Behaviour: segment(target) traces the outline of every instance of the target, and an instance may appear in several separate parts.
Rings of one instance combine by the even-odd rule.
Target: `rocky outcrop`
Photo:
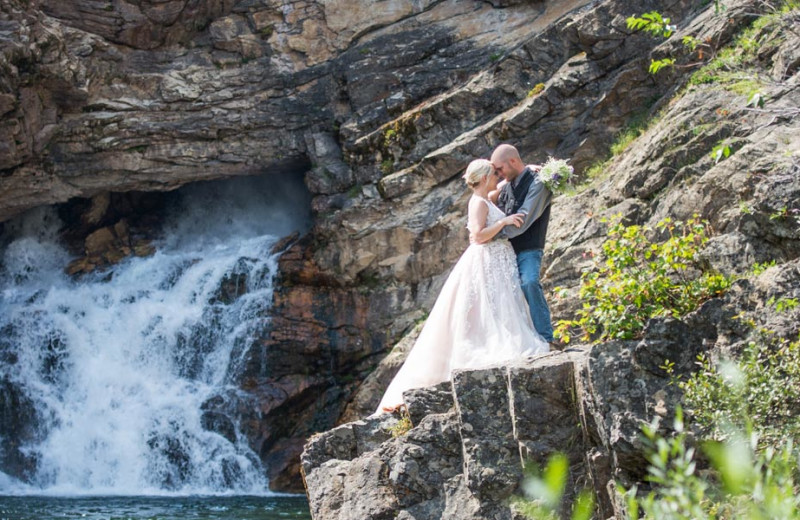
[[[596,518],[625,518],[624,504],[617,492],[617,485],[642,487],[647,465],[641,434],[641,425],[660,419],[661,428],[668,431],[680,391],[674,381],[693,372],[698,354],[717,354],[734,351],[759,333],[743,323],[751,319],[787,338],[797,337],[799,310],[777,315],[765,302],[770,294],[788,297],[800,294],[799,260],[770,269],[755,280],[740,280],[724,298],[707,301],[700,309],[681,319],[652,319],[641,340],[579,346],[529,359],[514,365],[454,373],[452,381],[434,388],[412,390],[403,395],[414,427],[401,436],[392,436],[399,417],[386,414],[346,424],[310,439],[301,460],[313,518],[328,520],[402,518],[477,520],[522,518],[508,501],[520,493],[526,467],[543,467],[554,453],[565,453],[570,465],[564,508],[581,489],[589,488],[596,498]],[[667,373],[662,367],[667,359],[675,364],[673,373]]]
[[[105,193],[169,191],[193,181],[244,175],[302,175],[313,196],[314,229],[283,254],[270,327],[249,354],[239,385],[253,400],[230,405],[240,411],[252,446],[269,465],[273,486],[298,490],[297,460],[303,441],[312,433],[371,412],[392,369],[374,369],[387,352],[424,315],[449,268],[465,245],[464,190],[458,174],[471,158],[487,154],[500,141],[514,141],[532,163],[552,154],[569,158],[581,170],[605,153],[614,136],[633,115],[657,110],[685,77],[678,73],[652,77],[646,73],[647,52],[670,53],[674,47],[625,28],[626,15],[657,9],[672,17],[682,33],[724,42],[751,16],[753,2],[732,2],[724,17],[717,17],[700,1],[602,1],[380,2],[381,9],[357,2],[201,1],[92,2],[84,0],[27,2],[7,0],[0,10],[0,221],[33,207],[81,197],[102,208]],[[749,247],[756,259],[793,258],[795,233],[787,221],[766,218],[762,212],[733,216],[740,200],[729,183],[726,166],[757,157],[762,134],[773,146],[761,163],[791,149],[793,121],[783,116],[763,127],[776,114],[729,111],[750,120],[758,135],[738,130],[735,138],[752,143],[715,167],[707,157],[707,146],[734,127],[696,137],[691,131],[723,120],[716,111],[732,93],[689,93],[683,98],[686,128],[670,124],[678,119],[663,118],[664,139],[654,137],[617,160],[608,179],[569,201],[557,200],[548,255],[547,284],[575,288],[586,250],[598,245],[604,227],[593,216],[622,211],[629,219],[642,222],[700,206],[723,234],[714,245],[735,264],[738,247]],[[115,229],[122,217],[95,224],[78,238],[88,271],[136,248],[138,238]],[[784,80],[796,76],[796,59],[790,44],[776,44],[774,53],[762,57],[783,83],[768,86],[775,102],[791,105],[792,86]],[[787,202],[794,192],[759,170],[755,178],[761,190],[779,189]],[[741,201],[763,211],[779,203],[757,190]],[[574,298],[554,302],[555,316],[568,316]],[[693,190],[691,197],[664,199],[684,186]],[[791,154],[776,162],[781,173],[793,163]],[[672,140],[687,154],[666,153]],[[705,105],[705,96],[719,96],[718,106]],[[738,186],[744,190],[750,178],[741,173]],[[703,98],[700,111],[686,109]],[[706,169],[714,175],[699,182]],[[360,385],[373,372],[372,384]],[[222,424],[209,415],[209,426]]]
[[[641,484],[646,465],[639,434],[641,425],[657,417],[668,418],[681,397],[662,366],[668,360],[675,363],[675,377],[694,371],[697,353],[705,352],[714,357],[732,355],[764,331],[781,338],[797,338],[799,309],[777,311],[775,301],[798,298],[798,270],[800,169],[797,96],[798,78],[797,35],[788,29],[798,20],[796,11],[764,21],[747,37],[759,42],[759,53],[733,50],[735,75],[688,82],[680,68],[663,77],[668,93],[648,109],[652,120],[626,150],[608,159],[602,172],[572,197],[555,198],[546,261],[545,286],[562,288],[550,298],[555,318],[570,317],[580,303],[577,291],[582,270],[590,266],[607,232],[603,218],[620,213],[627,222],[653,225],[663,218],[686,219],[696,213],[709,221],[714,234],[702,254],[709,266],[740,278],[724,297],[708,301],[698,310],[680,319],[652,319],[640,340],[580,346],[515,365],[456,375],[444,389],[455,405],[420,410],[417,403],[441,398],[442,388],[423,390],[405,396],[414,427],[404,437],[388,439],[386,431],[397,419],[386,417],[345,424],[310,441],[302,458],[314,518],[518,518],[505,500],[518,492],[525,465],[541,463],[554,451],[566,452],[570,462],[570,494],[589,486],[597,498],[597,518],[623,518],[615,484]],[[563,91],[568,71],[592,71],[593,58],[576,59],[541,92],[474,132],[463,133],[442,152],[437,167],[481,153],[493,132],[526,113],[528,156],[551,150],[564,155],[568,140],[553,139],[559,148],[547,149],[543,136],[558,118],[531,114],[537,99]],[[680,55],[681,49],[672,43],[685,35],[727,43],[759,11],[751,2],[730,2],[724,18],[715,16],[713,6],[691,12],[679,21],[677,35],[653,51],[653,56]],[[433,185],[428,194],[444,185],[425,178],[422,168],[399,172],[395,180],[409,174],[410,192]],[[599,111],[625,105],[623,100],[606,88],[604,101],[591,107]],[[594,150],[573,148],[577,160],[582,150],[600,160],[606,155],[599,139]],[[748,105],[749,94],[756,90],[771,100],[763,106]],[[757,261],[777,264],[757,277],[750,270]],[[728,146],[731,156],[717,160],[711,153],[715,146]],[[741,85],[755,76],[770,79]],[[602,88],[588,81],[582,88]],[[639,73],[632,66],[627,77]]]
[[[341,127],[360,134],[391,119],[387,103],[395,114],[465,81],[543,25],[537,18],[550,18],[580,6],[583,2],[517,4],[509,11],[484,3],[391,1],[378,10],[356,4],[307,1],[286,5],[282,2],[145,1],[133,4],[118,2],[98,3],[84,0],[29,2],[11,0],[2,7],[4,29],[0,46],[3,68],[3,146],[0,155],[3,178],[0,220],[33,206],[62,202],[74,196],[89,197],[102,190],[168,190],[192,181],[238,175],[266,174],[289,170],[303,175],[310,160],[326,157],[319,146]],[[310,183],[327,193],[342,193],[365,179],[342,171],[334,185],[321,179]],[[327,175],[318,169],[312,177]]]

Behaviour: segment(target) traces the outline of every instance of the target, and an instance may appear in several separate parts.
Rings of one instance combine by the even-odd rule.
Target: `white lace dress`
[[[402,404],[402,393],[408,389],[430,386],[449,380],[454,369],[479,368],[549,351],[549,345],[534,329],[527,304],[521,289],[515,254],[509,240],[498,238],[487,243],[470,245],[457,262],[442,289],[416,342],[402,367],[390,384],[376,411]],[[486,225],[489,226],[506,216],[501,210],[485,199],[479,198],[489,206]]]

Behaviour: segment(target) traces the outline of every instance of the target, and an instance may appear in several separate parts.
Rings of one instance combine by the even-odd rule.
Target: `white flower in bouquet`
[[[568,164],[566,160],[549,157],[539,172],[540,179],[549,190],[555,194],[566,193],[572,189],[573,167]]]

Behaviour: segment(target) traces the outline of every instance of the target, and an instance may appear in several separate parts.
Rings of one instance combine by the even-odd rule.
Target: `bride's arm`
[[[468,224],[472,243],[481,244],[488,242],[507,225],[512,225],[518,227],[522,224],[524,217],[522,214],[511,215],[499,220],[490,226],[485,226],[488,214],[488,207],[484,202],[474,198],[470,201],[468,209],[469,213]]]

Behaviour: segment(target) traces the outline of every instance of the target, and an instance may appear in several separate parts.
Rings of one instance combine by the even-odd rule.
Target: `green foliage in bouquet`
[[[566,160],[549,157],[539,172],[539,178],[548,189],[554,194],[570,193],[575,190],[572,184],[574,171],[573,167],[569,165]]]
[[[623,226],[620,215],[611,219],[607,238],[602,247],[602,254],[596,258],[594,268],[583,273],[579,293],[582,304],[575,319],[558,321],[555,333],[556,337],[567,343],[575,333],[580,333],[583,340],[631,339],[637,337],[650,318],[662,316],[680,317],[694,310],[704,301],[725,292],[732,282],[731,278],[707,269],[698,259],[698,253],[707,241],[707,223],[695,217],[685,222],[675,222],[668,218],[656,224],[656,229],[669,236],[664,242],[651,242],[650,237],[654,230],[641,226]]]

